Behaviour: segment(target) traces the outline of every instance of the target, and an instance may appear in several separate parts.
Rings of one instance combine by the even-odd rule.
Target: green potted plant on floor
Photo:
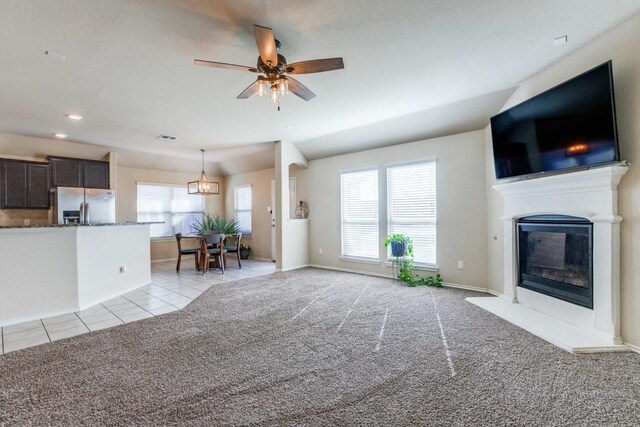
[[[391,247],[391,253],[398,265],[398,279],[410,287],[423,286],[442,287],[443,280],[440,275],[423,277],[415,275],[413,244],[411,238],[402,234],[390,234],[386,239],[384,243],[385,247]]]
[[[249,258],[251,253],[251,249],[248,245],[242,244],[240,246],[240,258],[243,260],[245,260]]]

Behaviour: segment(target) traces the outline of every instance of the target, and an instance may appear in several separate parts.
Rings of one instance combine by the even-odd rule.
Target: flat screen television
[[[497,179],[508,178],[554,171],[562,171],[620,161],[617,132],[611,60],[570,80],[544,92],[491,118],[491,124],[495,170]]]

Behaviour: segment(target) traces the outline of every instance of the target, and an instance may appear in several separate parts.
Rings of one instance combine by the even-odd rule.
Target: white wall
[[[381,169],[381,177],[385,177],[383,169],[386,165],[417,161],[423,159],[437,159],[437,207],[438,211],[437,262],[441,274],[446,282],[480,287],[486,287],[486,191],[484,183],[484,131],[477,131],[445,137],[370,150],[324,159],[310,161],[308,170],[310,225],[310,262],[313,264],[380,274],[390,274],[392,270],[383,263],[371,264],[341,260],[340,172],[373,166]],[[379,198],[381,206],[386,206],[386,188],[381,178]],[[457,260],[464,260],[465,270],[457,270]],[[380,235],[380,253],[383,254],[384,235]],[[319,255],[319,248],[325,252]]]
[[[151,282],[149,236],[149,225],[125,225],[121,226],[84,227],[77,228],[77,247],[78,305],[83,308],[88,307],[126,292]],[[121,272],[120,267],[125,267],[126,271]]]
[[[290,165],[294,164],[299,168],[306,168],[308,164],[307,160],[292,143],[285,141],[280,141],[275,144],[275,159],[276,203],[277,207],[276,214],[276,268],[283,271],[298,268],[309,264],[309,222],[289,219],[289,173]]]
[[[637,44],[640,39],[640,16],[636,16],[610,31],[522,84],[504,107],[506,109],[602,63],[611,59],[613,64],[617,117],[621,154],[622,158],[631,162],[631,167],[619,186],[619,213],[624,219],[621,225],[621,288],[622,336],[625,341],[636,346],[640,345],[640,261],[640,177],[640,170],[637,166],[640,162],[640,71],[640,51]],[[487,149],[486,162],[487,207],[487,248],[489,265],[488,284],[491,289],[500,290],[502,283],[503,236],[500,218],[503,203],[490,187],[496,182],[493,170],[491,136],[487,129],[485,141]]]
[[[234,218],[234,187],[246,185],[251,185],[252,191],[252,236],[243,236],[242,242],[250,246],[252,250],[251,257],[260,259],[271,260],[271,215],[266,208],[272,206],[271,195],[271,182],[274,178],[274,168],[253,172],[227,176],[224,183],[225,191],[224,205],[225,207],[225,216]]]

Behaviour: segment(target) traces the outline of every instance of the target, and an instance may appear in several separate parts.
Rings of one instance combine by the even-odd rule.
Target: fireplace
[[[620,225],[622,218],[618,213],[618,185],[628,169],[628,164],[620,163],[563,174],[552,175],[517,181],[501,182],[492,187],[503,196],[502,233],[496,233],[491,244],[502,245],[504,255],[502,285],[500,290],[491,290],[502,298],[472,297],[467,300],[571,352],[617,351],[626,349],[620,335]]]
[[[583,218],[564,215],[537,215],[521,218],[517,222],[518,276],[518,286],[591,309],[593,308],[593,223]]]

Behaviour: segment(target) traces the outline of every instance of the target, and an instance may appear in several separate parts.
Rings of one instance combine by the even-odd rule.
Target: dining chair
[[[201,253],[203,261],[202,264],[202,268],[203,274],[209,270],[212,256],[214,261],[217,261],[223,275],[225,270],[224,259],[224,255],[228,251],[224,248],[225,234],[217,234],[210,232],[207,233],[202,233]]]
[[[200,248],[182,248],[181,240],[183,239],[182,233],[176,233],[175,236],[177,244],[178,251],[178,255],[176,269],[178,273],[180,272],[181,260],[182,255],[194,255],[195,261],[195,266],[198,271],[199,267],[199,260]]]
[[[226,249],[227,253],[236,253],[238,262],[239,268],[241,268],[241,264],[240,249],[242,233],[238,233],[227,237],[224,248]],[[226,244],[230,241],[231,239],[231,244]]]

